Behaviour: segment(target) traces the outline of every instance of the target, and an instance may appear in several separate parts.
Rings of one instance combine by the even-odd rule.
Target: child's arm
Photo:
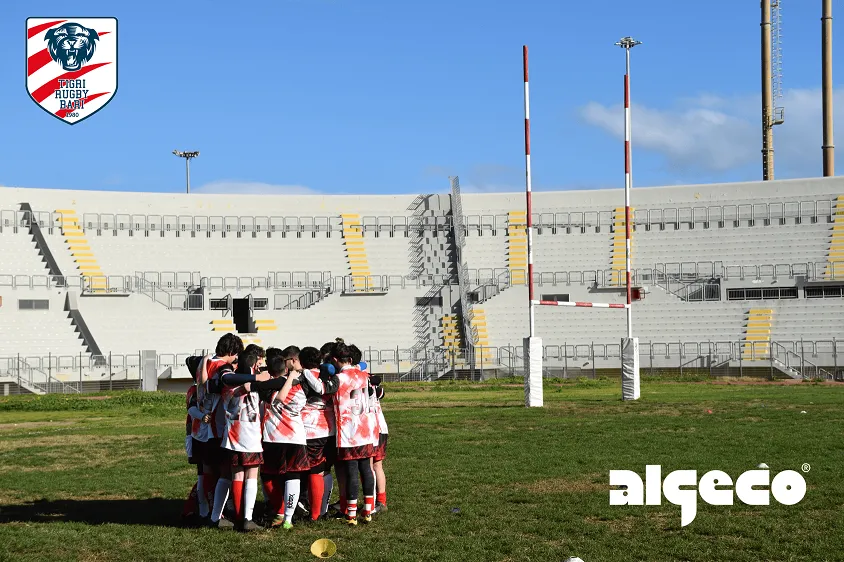
[[[334,366],[330,364],[322,364],[320,367],[320,379],[323,383],[324,388],[323,395],[331,395],[336,393],[339,387],[340,383],[339,377],[335,372]]]
[[[305,369],[299,376],[299,379],[302,386],[311,389],[315,394],[320,395],[325,394],[325,385],[321,379],[313,375],[309,369]]]

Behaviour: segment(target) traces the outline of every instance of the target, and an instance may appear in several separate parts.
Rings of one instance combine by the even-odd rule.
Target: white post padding
[[[632,338],[622,338],[621,342],[622,394],[622,400],[637,400],[640,396],[640,376],[639,353],[639,341],[637,336]]]
[[[543,387],[542,364],[542,339],[538,337],[524,337],[525,399],[526,407],[543,407]]]

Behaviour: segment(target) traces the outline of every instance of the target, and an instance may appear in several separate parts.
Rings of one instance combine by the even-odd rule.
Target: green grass
[[[391,432],[387,466],[389,510],[371,525],[348,529],[335,521],[252,535],[179,528],[181,504],[195,477],[183,454],[184,404],[182,396],[131,392],[109,394],[107,398],[50,396],[0,398],[0,560],[160,561],[310,561],[309,544],[326,536],[339,545],[334,560],[379,561],[467,560],[475,561],[560,560],[575,554],[587,562],[685,560],[693,561],[840,560],[844,549],[844,485],[841,471],[844,449],[844,386],[813,384],[780,385],[644,382],[641,401],[621,403],[618,382],[585,381],[546,385],[544,409],[524,409],[521,384],[499,381],[489,384],[462,383],[389,385],[384,406]],[[609,469],[631,469],[644,475],[645,464],[662,464],[664,475],[675,469],[723,470],[734,477],[764,461],[774,473],[809,463],[806,498],[796,506],[710,506],[699,502],[697,519],[681,529],[679,506],[609,506]]]

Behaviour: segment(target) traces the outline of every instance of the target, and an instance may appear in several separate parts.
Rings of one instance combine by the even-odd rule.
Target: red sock
[[[375,496],[364,496],[364,502],[363,513],[365,516],[371,514],[374,506],[375,500]]]
[[[279,515],[284,515],[284,493],[285,487],[283,475],[273,476],[272,491],[272,507],[275,513]]]
[[[272,507],[273,505],[273,497],[275,492],[274,489],[274,484],[272,478],[268,476],[262,478],[263,489],[265,500],[269,502]]]
[[[347,501],[345,497],[341,496],[339,500],[340,507],[340,511],[343,515],[347,514]]]
[[[382,504],[385,505],[387,504],[386,493],[387,492],[378,492],[376,498],[377,502]]]
[[[193,487],[190,492],[188,497],[184,503],[182,515],[187,516],[198,512],[198,501],[197,496],[196,483],[194,483]]]
[[[235,519],[238,521],[242,521],[243,517],[243,505],[242,501],[244,481],[242,480],[236,480],[232,482],[232,494],[235,511]]]
[[[309,474],[309,499],[310,503],[311,519],[315,521],[318,520],[322,505],[324,490],[324,484],[323,475],[319,474]]]

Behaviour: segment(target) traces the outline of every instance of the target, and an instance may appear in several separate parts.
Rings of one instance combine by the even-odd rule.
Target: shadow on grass
[[[181,516],[184,500],[156,498],[146,499],[61,500],[50,501],[46,500],[38,500],[21,504],[0,506],[0,524],[12,522],[79,522],[93,525],[111,523],[131,525],[143,525],[177,527],[184,527]]]

